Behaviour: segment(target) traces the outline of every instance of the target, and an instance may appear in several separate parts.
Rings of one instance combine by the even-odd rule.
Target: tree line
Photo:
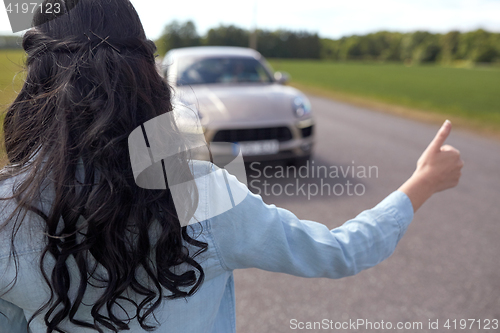
[[[293,31],[281,29],[273,31],[260,29],[254,32],[233,25],[223,25],[210,29],[203,37],[198,34],[195,24],[191,21],[183,22],[173,21],[165,27],[163,32],[156,42],[159,54],[164,55],[169,49],[192,46],[214,45],[248,47],[251,36],[254,33],[257,41],[257,49],[264,57],[275,58],[325,59],[342,61],[355,60],[382,61],[393,61],[409,63],[453,63],[457,61],[466,61],[472,63],[500,63],[500,33],[489,32],[481,29],[468,32],[451,31],[445,34],[432,33],[425,31],[417,31],[409,33],[404,33],[384,31],[362,35],[353,35],[336,39],[320,38],[318,34],[305,31]],[[13,48],[20,48],[20,37],[12,36],[0,36],[0,49]]]
[[[500,33],[494,33],[480,29],[468,32],[451,31],[445,34],[435,34],[424,31],[418,31],[410,33],[403,33],[382,31],[361,36],[355,35],[334,40],[328,39],[322,39],[322,50],[321,58],[339,60],[366,60],[389,61],[401,61],[407,63],[430,63],[434,62],[447,63],[458,61],[468,61],[474,63],[485,63],[500,62]]]
[[[474,63],[485,63],[500,62],[500,33],[489,32],[481,29],[468,32],[451,31],[445,34],[433,33],[425,31],[417,31],[409,33],[404,33],[384,31],[362,35],[353,35],[336,39],[320,38],[317,33],[302,31],[279,30],[273,31],[259,29],[255,32],[257,36],[257,49],[264,57],[277,58],[328,59],[343,61],[352,60],[395,61],[409,63],[452,63],[456,61],[468,61]],[[222,26],[210,29],[203,37],[199,35],[193,22],[189,21],[182,23],[174,21],[165,27],[163,34],[156,42],[161,56],[170,49],[182,47],[208,45],[216,45],[248,47],[252,32],[232,25]]]
[[[0,35],[0,49],[18,49],[22,48],[21,43],[21,37],[15,36],[4,36]]]
[[[222,25],[216,28],[210,29],[205,36],[200,36],[197,32],[195,25],[191,20],[184,23],[174,21],[165,27],[164,32],[156,42],[159,54],[162,55],[171,49],[183,47],[196,46],[233,46],[248,47],[252,32],[232,25],[226,26]],[[297,32],[286,30],[269,31],[267,30],[256,30],[257,45],[257,49],[264,57],[283,58],[319,59],[321,55],[321,40],[317,33],[311,33],[304,31]]]

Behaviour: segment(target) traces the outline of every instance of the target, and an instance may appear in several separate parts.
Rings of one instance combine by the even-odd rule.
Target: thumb
[[[446,120],[441,127],[434,138],[429,145],[426,150],[428,152],[440,152],[443,145],[445,141],[449,135],[451,131],[452,125],[450,121]]]

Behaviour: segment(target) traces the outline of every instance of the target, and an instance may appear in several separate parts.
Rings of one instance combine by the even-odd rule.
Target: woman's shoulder
[[[14,193],[14,190],[19,183],[24,179],[25,173],[14,174],[11,168],[5,167],[0,170],[0,225],[2,224],[4,217],[9,210],[15,205],[14,199],[12,197]]]
[[[25,253],[31,253],[42,248],[43,220],[37,215],[32,212],[22,210],[17,213],[18,204],[16,199],[13,197],[16,187],[26,178],[26,172],[14,174],[7,167],[0,171],[2,178],[0,181],[0,259],[10,257],[12,235],[15,234],[14,243],[16,251],[16,255],[21,255]]]

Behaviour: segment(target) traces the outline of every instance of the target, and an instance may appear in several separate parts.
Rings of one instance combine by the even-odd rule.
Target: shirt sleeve
[[[307,220],[301,220],[288,210],[265,204],[260,196],[252,194],[247,188],[248,193],[243,201],[230,210],[210,219],[209,227],[223,267],[228,270],[253,267],[269,271],[285,273],[305,277],[317,277],[340,278],[356,274],[379,263],[390,256],[413,218],[413,208],[410,200],[404,192],[397,191],[393,192],[372,209],[364,211],[341,226],[330,230],[323,224]],[[243,187],[235,178],[227,173],[227,178],[232,187]]]
[[[27,333],[27,321],[24,313],[22,309],[11,303],[0,298],[0,332],[19,333]]]

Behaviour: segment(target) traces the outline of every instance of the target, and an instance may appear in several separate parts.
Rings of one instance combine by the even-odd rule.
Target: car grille
[[[301,129],[302,135],[303,138],[311,136],[313,131],[313,127],[312,125],[308,127],[306,127]]]
[[[248,141],[271,140],[286,141],[292,139],[292,133],[288,127],[272,127],[270,128],[244,129],[221,130],[217,132],[212,140],[214,142],[237,142]]]

